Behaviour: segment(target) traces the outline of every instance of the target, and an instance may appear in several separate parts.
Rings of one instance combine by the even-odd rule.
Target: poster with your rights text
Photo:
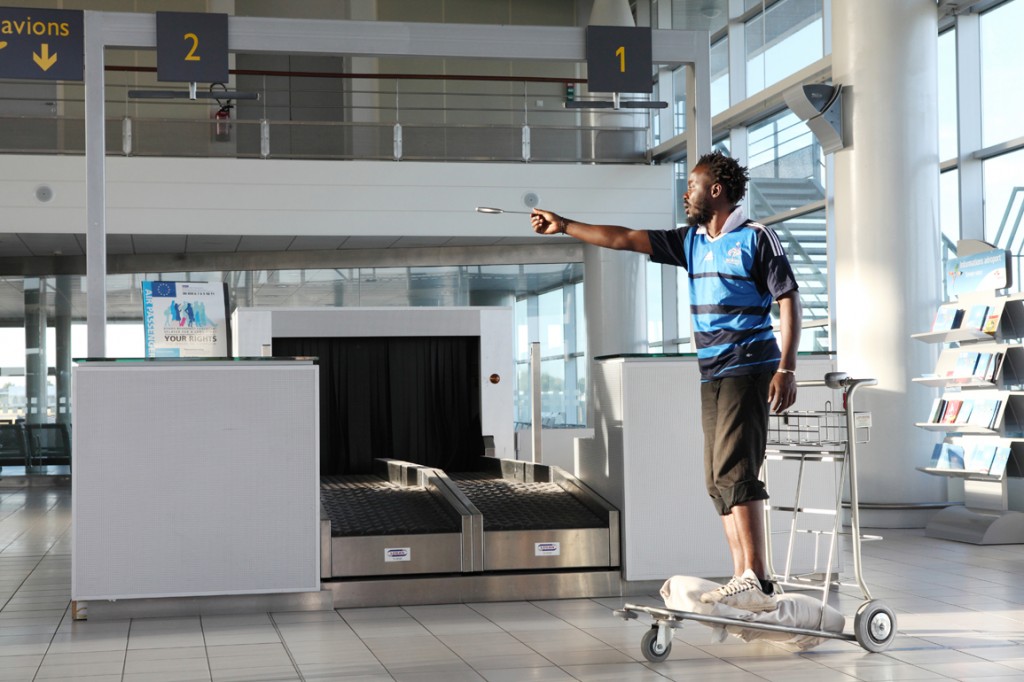
[[[143,281],[142,286],[143,312],[146,344],[146,358],[208,357],[225,357],[229,354],[227,289],[225,283]]]

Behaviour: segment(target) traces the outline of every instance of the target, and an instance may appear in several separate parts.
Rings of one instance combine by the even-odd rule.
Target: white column
[[[646,257],[635,253],[615,251],[587,245],[584,249],[584,287],[586,323],[588,342],[588,354],[591,359],[605,355],[647,352],[646,323]]]
[[[912,504],[945,500],[945,481],[914,470],[927,463],[937,437],[912,425],[925,419],[936,390],[913,384],[911,378],[933,370],[937,349],[909,338],[912,333],[929,329],[940,295],[937,102],[937,15],[934,1],[833,0],[833,80],[850,88],[846,100],[847,147],[835,154],[835,310],[839,369],[852,375],[878,377],[879,387],[859,392],[860,405],[873,413],[872,441],[858,448],[862,500],[869,508],[862,516],[864,525],[924,524],[927,519],[910,511],[870,511],[870,504]]]

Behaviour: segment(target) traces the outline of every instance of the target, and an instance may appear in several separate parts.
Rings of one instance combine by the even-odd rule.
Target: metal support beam
[[[84,65],[85,87],[85,151],[87,174],[87,229],[86,233],[87,261],[87,348],[89,358],[106,358],[106,281],[105,146],[105,88],[104,55],[105,42],[103,28],[106,17],[104,13],[84,12],[84,38],[85,46]],[[155,35],[155,23],[151,29]]]

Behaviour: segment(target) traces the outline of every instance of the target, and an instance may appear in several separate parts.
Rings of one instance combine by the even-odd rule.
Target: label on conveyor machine
[[[384,559],[386,563],[395,562],[404,562],[411,561],[411,547],[401,547],[399,548],[385,548]]]
[[[560,542],[540,542],[535,544],[535,556],[560,556]]]

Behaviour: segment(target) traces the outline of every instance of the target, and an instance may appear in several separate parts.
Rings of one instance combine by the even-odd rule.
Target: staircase
[[[824,215],[813,213],[791,219],[773,226],[783,244],[800,287],[800,294],[805,322],[829,321],[828,298],[828,265],[826,225]],[[754,219],[770,217],[824,199],[824,188],[812,179],[764,178],[750,178],[749,213]]]
[[[1006,249],[1011,253],[1013,283],[1017,290],[1021,290],[1022,264],[1024,257],[1024,233],[1021,229],[1024,218],[1024,187],[1019,186],[1012,188],[1009,199],[994,240],[994,245],[999,248]]]

